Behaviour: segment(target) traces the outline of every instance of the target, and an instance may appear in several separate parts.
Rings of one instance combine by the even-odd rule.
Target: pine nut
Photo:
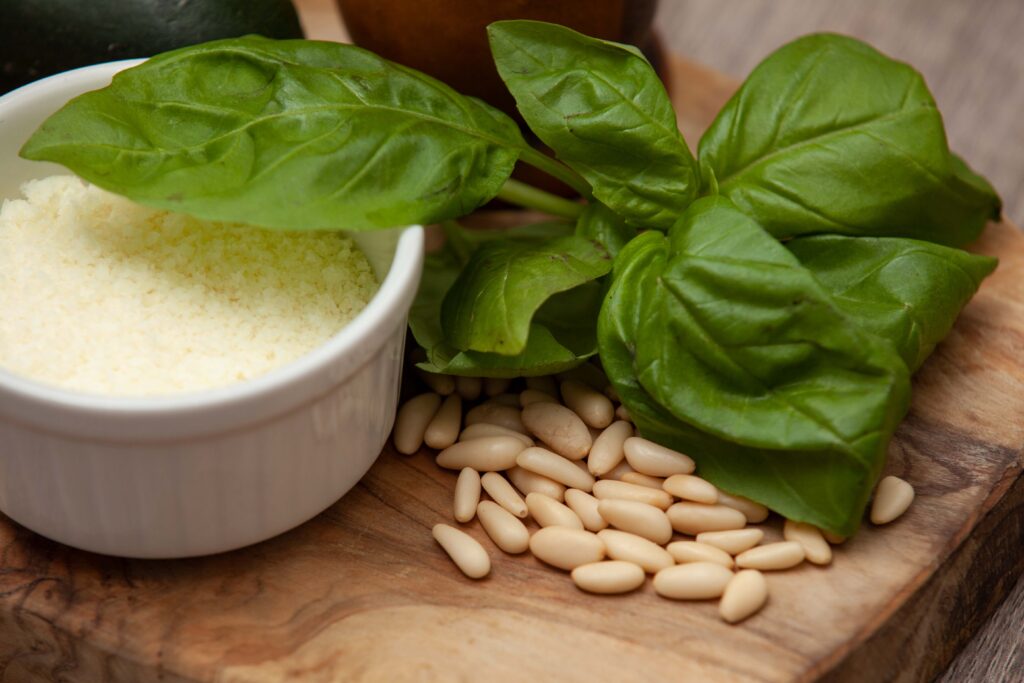
[[[735,560],[738,567],[746,569],[757,569],[762,571],[787,569],[799,565],[805,558],[805,553],[801,544],[793,541],[782,541],[754,547],[738,555]]]
[[[583,523],[585,529],[594,532],[600,531],[608,526],[607,522],[600,514],[598,510],[599,501],[591,495],[578,489],[567,489],[565,493],[565,502],[568,507],[573,510]]]
[[[730,569],[734,566],[733,558],[722,549],[702,543],[693,541],[678,541],[667,544],[666,549],[678,564],[702,561],[718,563]]]
[[[560,502],[564,500],[565,486],[547,478],[519,467],[515,467],[505,472],[512,483],[525,495],[532,493],[540,493]]]
[[[687,502],[680,502],[672,505],[666,511],[674,529],[683,534],[694,535],[709,531],[720,531],[734,529],[742,529],[747,522],[743,514],[736,510],[722,505],[709,505],[701,503]]]
[[[766,520],[769,514],[768,508],[761,504],[743,497],[729,494],[719,491],[717,504],[728,506],[743,513],[747,519],[748,523],[755,524],[760,523]]]
[[[427,446],[436,449],[443,449],[455,443],[458,437],[461,425],[462,411],[461,397],[457,394],[451,394],[446,398],[437,412],[427,425],[424,434],[424,441]]]
[[[533,389],[527,389],[519,394],[519,404],[524,408],[529,405],[535,403],[558,403],[557,399],[545,392]]]
[[[622,421],[632,422],[631,414],[627,408],[623,405],[619,405],[615,411],[615,415],[618,420],[624,420]]]
[[[562,382],[561,387],[561,394],[566,406],[575,412],[588,426],[599,429],[603,429],[611,424],[614,418],[614,407],[612,403],[606,396],[575,380],[570,379]]]
[[[914,499],[915,493],[913,488],[907,481],[892,475],[884,477],[877,486],[872,504],[870,516],[872,523],[879,525],[890,523],[902,515],[909,507]]]
[[[672,497],[664,491],[626,482],[607,479],[603,479],[593,484],[593,494],[599,499],[613,499],[630,500],[648,504],[665,511],[672,503]]]
[[[481,501],[477,508],[477,514],[484,530],[494,543],[503,551],[510,554],[516,554],[524,552],[528,549],[530,535],[525,525],[508,511],[493,501]]]
[[[480,423],[494,424],[520,433],[527,434],[521,418],[520,412],[517,408],[496,403],[484,403],[469,410],[465,417],[465,424],[468,426]]]
[[[427,426],[437,412],[441,402],[441,397],[435,393],[426,393],[415,397],[406,402],[399,410],[396,417],[393,433],[394,446],[400,453],[409,455],[417,452],[421,446]]]
[[[456,390],[461,397],[467,400],[476,400],[480,395],[482,391],[482,379],[478,377],[457,376],[455,380]]]
[[[739,572],[733,577],[726,586],[719,605],[719,613],[724,620],[731,624],[739,622],[758,612],[766,603],[768,596],[768,590],[767,583],[763,575],[758,570],[748,569]]]
[[[656,573],[653,580],[654,589],[662,597],[685,600],[700,600],[720,597],[733,576],[733,572],[720,564],[710,562],[693,562],[663,569]]]
[[[498,425],[486,423],[478,423],[466,427],[461,433],[459,437],[459,441],[467,441],[479,438],[494,436],[510,436],[518,439],[527,447],[534,445],[534,441],[527,435]]]
[[[558,526],[553,526],[540,529],[531,536],[528,547],[536,557],[546,563],[564,570],[572,570],[579,566],[600,561],[605,557],[605,547],[603,541],[596,535],[588,531]]]
[[[545,443],[556,453],[572,460],[579,460],[585,457],[591,448],[592,440],[587,427],[577,415],[567,407],[552,403],[535,403],[525,407],[522,411],[522,422],[531,433]]]
[[[525,383],[527,388],[545,393],[554,398],[558,396],[558,389],[557,384],[554,378],[550,376],[540,376],[538,377],[525,377]]]
[[[666,567],[674,565],[674,561],[671,555],[663,548],[657,544],[647,539],[628,532],[610,529],[605,529],[596,534],[604,542],[608,556],[613,559],[631,562],[640,566],[648,573],[654,573]]]
[[[754,547],[764,539],[764,533],[761,529],[751,528],[744,528],[735,530],[702,532],[696,535],[697,542],[716,547],[731,555],[736,555]]]
[[[636,472],[624,461],[622,461],[611,470],[604,474],[599,476],[603,479],[620,481],[622,476],[631,472]]]
[[[568,528],[583,529],[582,521],[570,508],[554,499],[539,493],[531,493],[526,496],[526,503],[529,513],[541,527],[559,526]]]
[[[453,376],[433,373],[429,373],[417,367],[416,372],[417,376],[434,392],[442,396],[446,396],[452,394],[455,390],[455,381]]]
[[[787,519],[784,524],[783,531],[783,536],[786,541],[794,541],[800,544],[803,548],[807,561],[817,565],[828,565],[832,559],[832,550],[818,529],[812,525]]]
[[[509,388],[511,384],[511,380],[507,378],[488,377],[483,379],[483,384],[484,394],[490,397],[505,393]]]
[[[588,469],[596,476],[606,475],[622,462],[624,456],[623,445],[625,440],[633,436],[633,428],[631,424],[620,420],[611,424],[594,440],[587,459]]]
[[[665,480],[661,478],[648,476],[637,472],[627,472],[622,477],[620,481],[659,490],[663,490],[663,484]]]
[[[504,436],[495,436],[459,442],[441,451],[436,457],[436,461],[439,466],[449,469],[460,469],[470,467],[479,471],[496,471],[505,470],[515,466],[516,457],[524,448],[523,442],[515,438]]]
[[[598,512],[612,527],[635,534],[659,544],[663,545],[671,540],[673,530],[666,514],[660,509],[644,503],[625,500],[608,499],[599,501]]]
[[[717,504],[719,492],[716,487],[709,482],[696,476],[684,474],[676,474],[664,480],[663,489],[678,498],[701,503],[710,504]]]
[[[519,453],[516,459],[516,464],[520,467],[541,475],[572,488],[577,488],[589,492],[594,484],[594,478],[587,472],[579,468],[572,462],[555,453],[539,447],[530,447]]]
[[[642,585],[645,579],[645,571],[640,567],[630,562],[611,560],[581,565],[572,570],[571,575],[573,581],[580,589],[591,593],[602,594],[619,594],[629,592],[638,588]]]
[[[819,529],[825,539],[829,544],[834,545],[839,545],[843,543],[847,540],[847,537],[841,536],[832,532],[823,529]]]
[[[652,476],[666,477],[676,474],[691,474],[695,469],[695,464],[693,460],[684,454],[664,447],[641,437],[631,437],[624,442],[623,447],[626,460],[635,471]]]
[[[481,478],[481,486],[495,502],[510,513],[519,518],[526,518],[528,514],[527,506],[515,489],[502,475],[496,472],[487,472]]]
[[[432,530],[433,537],[441,546],[460,570],[469,578],[477,579],[486,576],[490,571],[491,565],[489,556],[481,544],[464,532],[447,524],[436,524]]]
[[[480,498],[481,484],[481,477],[477,471],[466,466],[461,470],[456,482],[454,495],[453,514],[456,521],[463,523],[469,522],[474,516]]]

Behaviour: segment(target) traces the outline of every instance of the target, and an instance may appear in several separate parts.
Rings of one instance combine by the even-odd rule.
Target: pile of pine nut
[[[762,544],[765,531],[755,526],[768,518],[769,510],[761,504],[718,490],[713,484],[694,475],[695,463],[690,457],[635,435],[629,415],[605,380],[603,392],[580,380],[581,373],[525,379],[522,391],[509,394],[513,381],[418,373],[431,390],[407,401],[398,411],[393,436],[396,449],[403,454],[415,454],[424,444],[438,450],[437,465],[459,472],[454,491],[453,518],[462,525],[477,518],[486,535],[506,554],[528,551],[548,565],[571,572],[572,581],[584,592],[614,594],[636,590],[651,573],[656,594],[678,600],[719,599],[719,613],[726,622],[737,623],[758,612],[768,600],[768,586],[762,572],[790,569],[806,561],[821,566],[832,562],[832,545],[845,541],[808,524],[785,520],[782,541]],[[492,566],[487,550],[471,536],[453,525],[438,523],[432,535],[466,577],[477,579],[488,575]],[[915,493],[907,481],[888,475],[878,485],[869,516],[875,525],[891,522],[908,510]],[[540,528],[531,534],[523,520],[530,516]],[[491,500],[481,500],[482,490]]]

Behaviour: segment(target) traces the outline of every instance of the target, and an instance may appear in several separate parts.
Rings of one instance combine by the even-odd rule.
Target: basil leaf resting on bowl
[[[21,151],[26,158],[59,162],[93,183],[144,204],[275,228],[363,230],[443,221],[447,242],[429,257],[410,324],[424,371],[482,377],[532,376],[570,370],[596,356],[644,436],[691,455],[707,478],[723,490],[753,499],[794,520],[847,536],[857,528],[895,429],[909,406],[910,378],[952,326],[996,261],[958,250],[1001,213],[995,190],[948,148],[940,114],[921,74],[852,38],[828,34],[807,35],[777,50],[753,71],[701,139],[695,158],[676,126],[671,102],[653,69],[635,48],[591,38],[555,24],[503,20],[488,27],[494,61],[532,132],[554,152],[552,157],[530,146],[511,118],[424,75],[349,45],[245,37],[169,52],[116,76],[110,87],[75,98],[46,122]],[[468,231],[453,221],[495,197],[551,215],[553,221],[497,231]],[[581,197],[570,201],[509,178],[520,161],[569,184]]]

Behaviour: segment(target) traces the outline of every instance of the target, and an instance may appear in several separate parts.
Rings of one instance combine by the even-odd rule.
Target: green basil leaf
[[[601,314],[599,342],[604,363],[628,409],[641,416],[642,431],[649,421],[657,423],[655,438],[668,432],[668,442],[698,460],[701,474],[724,489],[759,500],[785,516],[848,535],[855,529],[884,462],[890,436],[909,405],[909,370],[888,342],[862,329],[834,303],[828,291],[780,244],[726,199],[713,198],[696,201],[667,237],[643,235],[644,251],[625,250],[616,262],[616,274],[629,271],[627,260],[647,254],[648,265],[636,273],[628,289],[614,282]],[[633,363],[609,363],[610,334],[619,325]],[[644,390],[650,401],[633,405],[630,380]],[[634,321],[607,321],[606,317],[627,314],[632,308]]]
[[[813,233],[904,236],[953,245],[970,242],[999,211],[999,200],[992,188],[949,152],[941,117],[920,74],[908,65],[892,60],[853,38],[820,34],[803,37],[779,49],[756,67],[702,138],[699,148],[701,167],[713,170],[713,180],[705,173],[706,192],[717,182],[717,189],[778,238]]]
[[[651,398],[636,377],[635,360],[637,332],[645,315],[644,305],[651,303],[650,288],[656,275],[664,268],[668,253],[664,236],[655,232],[647,232],[632,240],[616,258],[608,292],[600,311],[597,333],[602,367],[615,388],[622,403],[626,405],[633,421],[643,435],[671,447],[687,448],[698,433],[678,420]]]
[[[24,158],[58,162],[93,183],[141,203],[203,217],[290,229],[362,229],[438,221],[467,213],[497,194],[526,144],[513,120],[478,100],[462,96],[440,82],[351,45],[303,40],[277,41],[251,36],[202,44],[166,53],[116,75],[109,87],[77,97],[47,120],[21,150]]]
[[[447,341],[441,321],[441,307],[445,296],[476,249],[485,244],[514,242],[535,245],[548,240],[572,236],[573,226],[567,223],[550,222],[503,230],[465,230],[453,225],[449,231],[449,238],[442,249],[427,256],[419,290],[409,315],[409,326],[417,343],[427,352],[428,361],[418,365],[427,371],[459,375],[496,377],[534,376],[561,372],[577,366],[597,353],[596,321],[602,297],[598,282],[589,282],[551,297],[534,314],[525,348],[515,355],[460,350]]]
[[[596,323],[601,301],[601,290],[598,282],[588,282],[572,290],[554,295],[538,310],[530,327],[527,344],[521,353],[510,355],[473,351],[460,351],[445,341],[428,350],[428,362],[418,366],[432,372],[471,376],[504,377],[536,376],[558,373],[575,368],[597,353]]]
[[[554,294],[568,290],[605,275],[611,268],[611,261],[606,251],[595,242],[573,235],[533,243],[521,241],[496,241],[485,244],[476,250],[446,295],[441,310],[441,321],[448,342],[458,349],[513,355],[521,353],[526,346],[534,313]]]
[[[634,225],[666,229],[695,197],[700,179],[695,161],[679,131],[672,105],[657,74],[635,48],[591,38],[561,26],[533,21],[499,21],[487,27],[492,51],[499,73],[517,102],[518,109],[537,136],[555,151],[556,155],[590,182],[595,196]]]
[[[840,236],[816,236],[792,240],[785,245],[832,295],[836,304],[862,327],[890,341],[901,355],[911,371],[916,370],[943,338],[948,334],[959,312],[975,293],[983,280],[996,266],[996,259],[917,240],[894,238],[852,238]]]
[[[440,315],[442,301],[471,255],[480,245],[495,241],[506,241],[515,240],[535,243],[554,237],[564,237],[572,234],[573,225],[559,221],[548,221],[507,229],[468,230],[451,221],[445,225],[446,240],[443,247],[425,256],[423,273],[417,294],[409,313],[409,325],[414,337],[423,349],[428,350],[443,343],[444,337]]]
[[[1002,200],[988,180],[973,171],[961,157],[951,152],[951,173],[939,187],[935,189],[926,202],[920,203],[927,224],[941,226],[955,236],[952,240],[945,240],[949,244],[963,245],[977,238],[987,222],[1001,220]]]
[[[611,257],[615,257],[637,234],[637,230],[626,224],[624,220],[612,211],[598,202],[592,202],[586,206],[577,222],[575,235],[600,243]]]

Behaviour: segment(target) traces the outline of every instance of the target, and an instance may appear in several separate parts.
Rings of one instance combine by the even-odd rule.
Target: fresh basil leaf
[[[907,65],[891,59],[853,38],[819,33],[801,38],[776,51],[755,68],[736,94],[727,103],[699,143],[700,167],[712,169],[718,192],[727,197],[779,239],[809,233],[904,236],[952,245],[962,244],[975,238],[989,219],[998,215],[1000,201],[990,186],[949,153],[940,114],[920,74]],[[710,191],[712,180],[705,174],[705,192]]]
[[[499,73],[517,102],[518,109],[537,136],[555,151],[556,155],[590,182],[595,196],[633,225],[666,229],[695,197],[699,183],[697,165],[677,127],[675,112],[657,74],[635,48],[591,38],[561,26],[533,21],[500,21],[487,27],[492,51]]]
[[[554,295],[538,310],[530,327],[527,344],[521,353],[510,355],[473,351],[460,351],[445,341],[428,350],[428,362],[418,366],[432,372],[462,375],[508,378],[554,374],[573,369],[597,353],[596,322],[601,302],[601,289],[597,282],[588,282],[574,289]]]
[[[989,182],[970,168],[958,155],[951,153],[951,173],[942,184],[935,188],[927,200],[920,203],[925,223],[929,225],[942,226],[953,238],[944,242],[955,246],[969,243],[979,236],[987,221],[997,221],[1001,218],[1002,200]]]
[[[611,261],[606,251],[595,242],[573,235],[533,243],[521,241],[495,241],[483,245],[476,250],[444,298],[441,311],[441,320],[447,341],[458,349],[515,355],[523,351],[531,331],[530,326],[536,312],[552,295],[569,290],[606,274],[611,268]]]
[[[548,240],[569,237],[573,230],[572,224],[551,222],[503,230],[465,230],[452,225],[446,245],[437,252],[427,255],[420,287],[409,316],[409,326],[417,343],[427,351],[428,361],[418,365],[427,371],[459,375],[496,377],[513,377],[550,374],[573,368],[597,353],[596,321],[601,299],[600,286],[594,281],[551,296],[534,314],[525,348],[515,355],[460,350],[447,341],[441,321],[442,302],[468,260],[480,245],[511,242],[535,245]]]
[[[577,222],[575,235],[600,243],[613,259],[637,233],[636,229],[626,224],[623,219],[599,202],[592,202],[585,207]]]
[[[615,282],[602,310],[599,341],[602,359],[628,409],[639,414],[642,426],[655,421],[659,433],[698,462],[702,475],[726,490],[756,499],[788,517],[848,535],[855,529],[885,459],[887,443],[909,404],[909,371],[890,344],[858,326],[793,255],[726,199],[712,198],[696,201],[666,237],[643,235],[645,250],[626,249],[616,262],[616,278],[629,271],[629,258],[648,258],[647,267],[637,270],[628,288]],[[609,363],[616,328],[623,329],[632,362]],[[634,406],[629,374],[651,400]],[[628,315],[633,308],[633,320],[608,321],[605,317]]]
[[[653,279],[665,266],[668,254],[664,236],[655,232],[647,232],[632,240],[616,258],[609,288],[599,316],[597,330],[601,363],[608,378],[642,434],[670,447],[688,448],[697,431],[682,423],[651,398],[636,377],[635,361],[637,331],[645,315],[644,304],[650,305],[653,299],[649,294]]]
[[[351,45],[303,40],[277,41],[252,36],[203,44],[166,53],[116,75],[109,87],[77,97],[47,120],[21,150],[24,158],[59,162],[89,181],[141,203],[212,219],[242,221],[276,229],[362,229],[438,221],[467,213],[494,196],[510,174],[525,143],[514,121],[481,101],[460,95],[437,80]]]
[[[441,248],[425,256],[423,275],[409,315],[409,325],[414,337],[423,349],[428,350],[443,343],[444,337],[440,319],[442,301],[471,255],[480,245],[495,241],[507,241],[514,240],[534,243],[555,237],[564,237],[572,234],[573,228],[571,224],[559,221],[548,221],[507,229],[466,230],[453,221],[445,225],[446,240]]]
[[[917,240],[894,238],[854,238],[839,236],[815,236],[792,240],[785,245],[832,295],[836,304],[862,327],[890,341],[900,354],[911,371],[915,371],[951,329],[959,312],[975,293],[983,280],[996,266],[996,259]]]

